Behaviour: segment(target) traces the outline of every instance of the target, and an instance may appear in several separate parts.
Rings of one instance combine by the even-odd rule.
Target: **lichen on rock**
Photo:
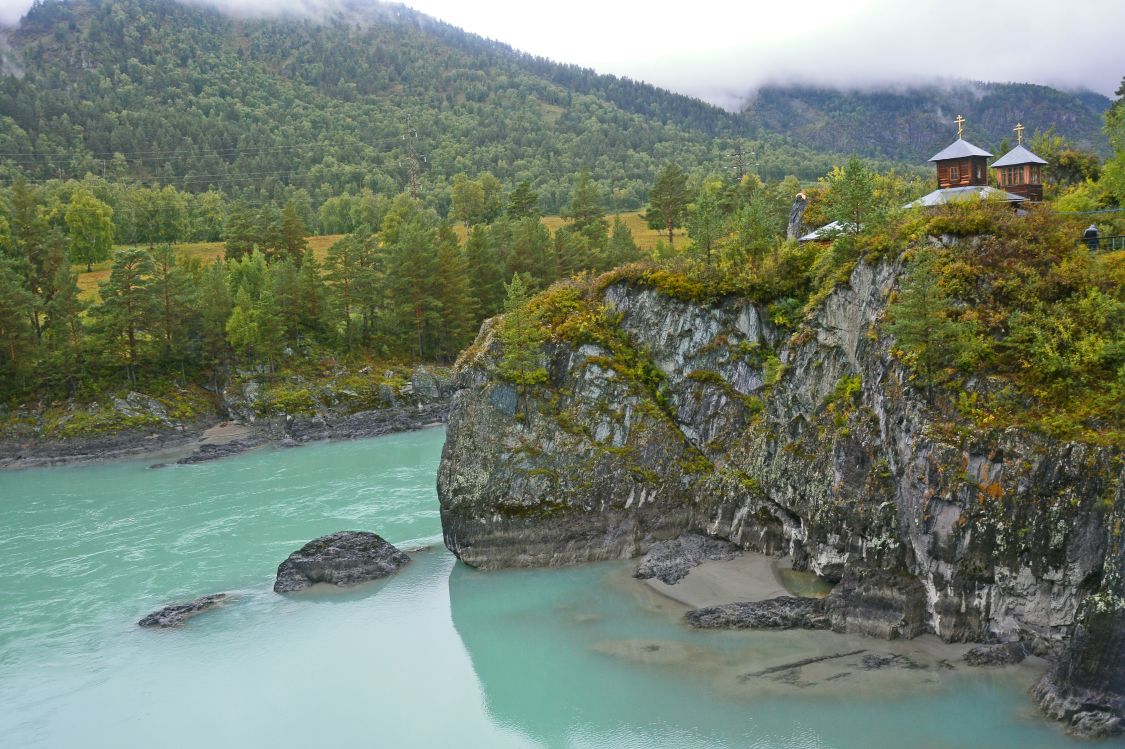
[[[891,639],[933,633],[950,642],[1016,642],[1034,654],[1053,658],[1067,649],[1081,608],[1091,612],[1090,636],[1104,644],[1107,634],[1092,623],[1125,592],[1105,588],[1111,509],[1122,505],[1120,456],[1111,448],[1060,440],[1014,427],[990,431],[963,425],[937,409],[898,359],[879,326],[902,271],[898,260],[856,264],[846,282],[824,296],[794,334],[773,324],[765,306],[738,294],[685,300],[619,277],[568,296],[588,323],[591,309],[606,310],[593,332],[556,314],[542,352],[549,378],[545,384],[518,387],[497,373],[500,346],[489,324],[454,372],[455,393],[437,482],[446,545],[465,562],[481,568],[553,565],[642,555],[659,543],[693,533],[727,541],[742,549],[790,556],[795,567],[839,583],[819,614],[834,629]]]

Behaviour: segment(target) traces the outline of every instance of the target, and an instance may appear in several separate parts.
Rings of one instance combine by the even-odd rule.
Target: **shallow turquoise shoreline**
[[[263,450],[213,463],[151,470],[141,461],[0,473],[0,564],[11,572],[0,590],[0,747],[139,746],[310,746],[345,741],[381,746],[534,747],[763,747],[851,749],[911,746],[926,749],[1091,746],[1070,740],[1034,710],[1019,672],[918,673],[912,688],[889,691],[877,681],[856,678],[836,691],[780,684],[766,690],[737,681],[737,675],[804,649],[831,649],[839,644],[816,633],[698,633],[681,626],[674,605],[659,609],[647,589],[627,578],[628,562],[560,569],[480,573],[459,564],[442,548],[434,479],[444,431],[436,429],[352,442],[320,443],[293,450]],[[335,595],[281,597],[269,591],[276,565],[304,540],[345,528],[374,530],[403,547],[429,545],[399,575],[387,581]],[[233,605],[197,618],[178,631],[141,631],[133,622],[163,603],[221,591],[239,594]]]

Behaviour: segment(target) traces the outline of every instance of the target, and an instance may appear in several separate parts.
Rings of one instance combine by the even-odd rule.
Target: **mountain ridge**
[[[953,118],[960,113],[967,118],[966,138],[998,153],[1001,146],[1014,140],[1011,128],[1020,121],[1028,128],[1027,135],[1052,128],[1079,147],[1105,156],[1109,154],[1108,144],[1102,132],[1102,116],[1111,103],[1109,98],[1092,91],[1065,91],[1040,84],[970,81],[847,89],[810,85],[763,86],[746,100],[742,112],[757,126],[768,132],[783,132],[809,148],[859,153],[864,156],[914,162],[927,159],[950,141],[955,132]]]

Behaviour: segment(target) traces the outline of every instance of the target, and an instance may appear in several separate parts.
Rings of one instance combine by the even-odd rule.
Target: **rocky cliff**
[[[17,468],[155,454],[188,454],[181,462],[197,462],[223,457],[269,442],[292,444],[317,440],[362,438],[409,430],[444,421],[452,393],[448,367],[420,365],[373,372],[368,367],[357,372],[341,367],[316,379],[293,373],[240,372],[215,394],[198,387],[180,387],[150,395],[131,391],[94,402],[37,403],[22,406],[13,413],[0,406],[0,469]],[[239,426],[237,440],[209,441],[209,429],[219,423]]]
[[[1019,641],[1036,654],[1061,656],[1049,682],[1058,715],[1089,734],[1116,730],[1122,706],[1121,545],[1122,471],[1117,453],[1077,443],[1062,443],[1016,429],[987,434],[939,417],[896,359],[877,326],[899,275],[897,263],[860,264],[793,335],[774,326],[764,309],[740,297],[689,303],[637,284],[615,283],[591,292],[624,343],[597,336],[554,337],[541,352],[550,379],[544,386],[516,387],[497,373],[501,349],[494,322],[487,323],[455,372],[456,387],[438,482],[446,545],[466,563],[480,567],[555,565],[636,555],[658,541],[696,531],[764,553],[791,555],[795,565],[839,583],[828,605],[832,628],[887,637],[911,637],[929,631],[949,641]],[[1100,710],[1101,723],[1082,716]]]

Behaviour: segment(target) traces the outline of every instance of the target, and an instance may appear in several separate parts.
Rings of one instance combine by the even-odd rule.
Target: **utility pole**
[[[734,169],[736,177],[735,184],[740,184],[745,174],[745,153],[741,140],[736,144],[736,149],[733,155],[735,162]]]
[[[402,137],[407,146],[407,161],[406,165],[408,172],[408,189],[412,197],[416,199],[419,197],[420,189],[420,166],[414,150],[415,142],[417,135],[417,130],[413,127],[409,118],[407,119],[407,131]]]

